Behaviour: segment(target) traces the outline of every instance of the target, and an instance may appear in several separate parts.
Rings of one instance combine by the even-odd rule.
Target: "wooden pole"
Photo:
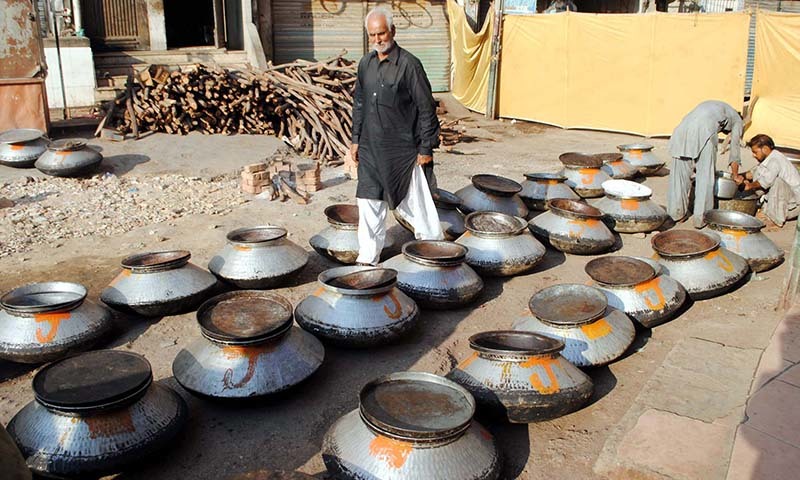
[[[504,5],[504,0],[494,0],[493,6],[494,10],[493,33],[491,43],[491,60],[489,70],[487,100],[486,113],[485,115],[487,119],[497,119],[497,77],[499,69],[499,59],[501,47],[501,39],[502,21]]]

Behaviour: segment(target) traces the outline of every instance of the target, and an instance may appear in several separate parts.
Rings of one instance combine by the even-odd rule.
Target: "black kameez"
[[[359,63],[353,110],[353,143],[358,145],[358,175],[357,198],[387,201],[392,210],[406,197],[418,154],[431,155],[434,148],[439,145],[439,123],[429,81],[419,60],[396,43],[385,60],[381,61],[374,50],[363,57]],[[433,162],[423,167],[428,178],[432,177]]]

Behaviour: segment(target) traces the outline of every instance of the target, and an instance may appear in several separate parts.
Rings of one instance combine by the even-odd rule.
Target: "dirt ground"
[[[532,274],[501,280],[487,278],[485,291],[472,307],[444,312],[424,311],[418,328],[398,344],[366,350],[349,350],[327,346],[324,365],[305,383],[278,398],[247,405],[224,405],[193,397],[179,387],[172,377],[171,363],[181,348],[200,335],[193,313],[154,320],[118,317],[119,334],[106,346],[139,352],[151,362],[156,379],[175,388],[190,404],[190,421],[175,445],[148,464],[115,477],[122,479],[194,479],[217,478],[261,468],[298,470],[324,478],[325,469],[319,453],[324,433],[337,418],[357,407],[360,386],[379,375],[408,369],[443,374],[469,353],[467,337],[482,330],[505,329],[523,312],[531,295],[545,286],[566,282],[588,282],[583,266],[591,257],[564,255],[549,250],[544,262]],[[609,366],[588,371],[596,385],[591,404],[576,413],[551,421],[528,425],[486,424],[496,437],[505,459],[504,478],[532,479],[626,477],[619,469],[597,474],[596,461],[619,433],[618,425],[650,387],[653,376],[679,341],[701,337],[710,344],[733,345],[760,355],[780,315],[778,308],[788,261],[776,269],[754,276],[747,284],[727,296],[696,303],[678,319],[652,330],[642,330],[625,357]],[[355,182],[344,179],[340,168],[323,170],[326,188],[315,194],[309,206],[265,201],[242,195],[247,201],[223,215],[188,215],[111,236],[96,235],[65,239],[58,244],[33,245],[29,251],[0,258],[0,292],[32,281],[69,280],[85,284],[94,300],[118,272],[120,259],[130,254],[148,250],[185,249],[192,251],[192,262],[203,267],[225,242],[225,233],[237,227],[271,223],[288,228],[291,240],[311,251],[311,261],[293,286],[276,290],[296,304],[314,290],[317,274],[336,265],[313,253],[307,239],[327,225],[322,210],[331,203],[354,202]],[[477,139],[436,155],[439,187],[454,191],[466,185],[473,174],[494,173],[522,181],[522,173],[559,170],[558,154],[568,151],[611,152],[617,144],[637,141],[639,137],[588,131],[569,131],[527,123],[489,122],[471,114],[465,124]],[[281,143],[269,137],[170,136],[157,134],[141,140],[121,143],[93,140],[110,160],[105,167],[123,177],[179,173],[207,178],[230,173],[271,153]],[[33,396],[30,386],[34,368],[0,362],[0,419],[5,425]],[[620,253],[651,256],[650,239],[625,235]],[[739,394],[731,390],[709,397],[712,402],[734,396],[727,423],[740,422]],[[794,229],[793,222],[781,230],[767,233],[782,249],[790,250]],[[668,177],[650,177],[645,183],[655,191],[654,200],[664,204]],[[30,173],[0,167],[0,184]],[[755,367],[745,366],[740,380],[746,396]],[[666,158],[664,139],[652,139],[659,156]],[[451,116],[464,114],[451,108]],[[724,478],[712,473],[707,478]]]

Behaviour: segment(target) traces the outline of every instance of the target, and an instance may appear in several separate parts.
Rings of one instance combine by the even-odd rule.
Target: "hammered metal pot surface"
[[[519,195],[523,201],[530,210],[541,211],[548,210],[547,201],[559,198],[578,200],[581,198],[566,184],[566,177],[561,174],[555,173],[532,173],[530,174],[525,174],[526,180],[522,182],[522,190]]]
[[[741,212],[725,210],[709,210],[705,215],[707,226],[705,231],[715,234],[719,239],[722,246],[746,259],[752,271],[759,272],[768,270],[782,263],[784,259],[784,252],[770,239],[761,230],[765,227],[764,223],[755,217]]]
[[[701,300],[711,298],[725,293],[746,276],[749,271],[749,265],[745,259],[729,250],[719,246],[719,240],[714,236],[701,232],[689,232],[693,234],[702,235],[711,239],[708,243],[709,247],[693,253],[665,255],[657,250],[653,257],[664,269],[666,274],[681,284],[693,300]],[[688,232],[681,230],[665,231],[653,237],[652,241],[655,246],[659,237],[667,234]]]
[[[359,244],[357,235],[358,223],[358,207],[354,205],[337,204],[326,207],[325,212],[329,225],[321,231],[310,238],[309,243],[317,253],[336,262],[348,265],[355,264],[359,253]],[[397,240],[391,231],[387,231],[385,244],[381,254],[385,254],[388,250],[393,249]]]
[[[653,152],[654,146],[642,143],[636,143],[616,146],[623,155],[623,159],[638,169],[643,175],[650,176],[657,174],[663,168],[666,163],[658,158]]]
[[[629,162],[623,159],[618,160],[604,161],[604,165],[600,168],[613,179],[631,179],[635,177],[639,174],[639,169],[630,164]]]
[[[602,212],[596,208],[571,200],[556,199],[549,201],[550,210],[535,217],[529,221],[529,228],[536,237],[549,244],[554,248],[567,253],[585,255],[601,253],[612,248],[616,242],[614,235],[611,231],[602,221]]]
[[[419,318],[419,309],[413,300],[396,287],[396,280],[386,285],[375,288],[359,289],[331,286],[331,280],[345,274],[374,270],[370,267],[355,266],[334,268],[321,273],[318,280],[319,286],[314,292],[299,303],[295,310],[295,319],[302,328],[318,337],[339,345],[351,347],[370,347],[393,342],[415,326]]]
[[[0,304],[0,358],[21,363],[44,363],[91,348],[112,332],[114,328],[111,312],[106,308],[86,299],[86,289],[81,285],[65,282],[46,282],[22,286],[6,294]],[[15,308],[18,304],[12,300],[16,298],[25,301],[26,297],[32,299],[49,292],[72,294],[75,301],[63,306],[40,306],[32,308]]]
[[[468,248],[466,262],[481,276],[510,276],[522,274],[533,270],[543,257],[546,251],[545,247],[529,232],[527,222],[522,218],[494,212],[474,212],[468,215],[465,223],[467,230],[456,242]]]
[[[500,477],[501,461],[493,436],[475,421],[458,439],[449,443],[416,445],[412,442],[395,439],[375,432],[364,423],[357,408],[336,421],[323,438],[322,453],[323,460],[329,473],[338,480],[396,480],[419,479],[462,480],[493,480]]]
[[[521,217],[526,217],[529,212],[523,201],[518,194],[507,196],[496,195],[480,190],[473,185],[469,185],[459,190],[455,193],[462,201],[462,210],[467,213],[483,211],[493,211]]]
[[[456,245],[451,242],[421,241],[408,242],[403,247],[403,253],[395,256],[384,262],[384,267],[393,269],[398,272],[397,281],[397,287],[414,300],[420,308],[441,309],[460,308],[472,302],[482,292],[484,284],[482,278],[463,260],[467,253],[458,261],[441,263],[421,261],[407,254],[407,246],[427,242]]]
[[[583,198],[594,198],[603,196],[602,183],[612,178],[599,167],[595,168],[591,167],[564,166],[563,175],[567,178],[566,185],[572,188],[576,194]]]
[[[591,398],[593,387],[591,379],[561,355],[564,345],[561,341],[530,332],[508,331],[493,331],[473,335],[470,339],[470,345],[474,352],[450,372],[446,377],[465,387],[475,398],[480,407],[493,414],[500,414],[513,423],[528,423],[556,418],[580,409]],[[498,342],[497,337],[504,338]]]
[[[48,409],[34,400],[17,413],[8,425],[8,430],[20,449],[30,469],[36,474],[51,477],[90,478],[119,472],[147,460],[168,448],[187,421],[188,411],[185,401],[171,389],[157,384],[151,384],[142,398],[130,405],[116,409],[89,415],[68,414]]]
[[[32,168],[39,157],[47,150],[48,140],[43,138],[38,138],[30,141],[18,143],[0,143],[0,164],[11,167],[18,168]]]
[[[649,232],[655,230],[663,224],[667,217],[666,210],[650,199],[653,190],[635,182],[620,180],[611,180],[603,184],[605,197],[598,200],[594,205],[613,221],[613,230],[622,233],[628,233]]]
[[[67,139],[50,142],[47,149],[35,162],[35,168],[48,175],[62,177],[80,176],[94,171],[103,160],[103,156],[98,152],[85,144],[85,141],[78,139]]]
[[[193,310],[210,295],[217,284],[216,277],[209,272],[188,262],[190,256],[189,252],[173,251],[134,255],[123,260],[123,270],[101,294],[100,299],[112,308],[145,316],[166,316]],[[155,255],[170,255],[174,253],[182,257],[179,261],[163,266],[150,266],[141,264],[138,259]]]
[[[250,289],[259,289],[276,288],[284,285],[292,279],[306,266],[309,256],[305,250],[287,238],[287,231],[283,228],[266,226],[237,229],[227,234],[227,243],[220,252],[211,259],[208,266],[210,271],[219,278],[239,288]]]

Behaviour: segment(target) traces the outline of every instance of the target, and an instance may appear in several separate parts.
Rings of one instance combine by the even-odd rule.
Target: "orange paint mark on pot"
[[[251,250],[253,249],[249,246],[243,245],[234,245],[233,248],[238,251],[246,252]]]
[[[464,360],[458,364],[456,368],[460,369],[464,369],[468,367],[478,358],[478,353],[474,351],[471,355]]]
[[[578,227],[577,229],[570,227],[568,234],[571,238],[580,238],[583,236],[587,229],[593,229],[599,224],[599,220],[595,219],[584,219],[580,220],[569,220],[568,223],[569,225]]]
[[[311,294],[315,297],[319,297],[323,294],[325,290],[324,287],[320,287]]]
[[[556,180],[547,180],[546,179],[545,184],[550,185],[557,185],[559,182]]]
[[[656,277],[652,279],[634,286],[634,290],[643,296],[646,304],[651,310],[657,311],[663,309],[666,304],[666,301],[662,290],[660,286],[661,277]],[[652,300],[654,296],[656,300]]]
[[[123,280],[131,276],[132,275],[132,271],[127,269],[123,269],[110,283],[110,286],[114,286]]]
[[[369,443],[369,451],[370,455],[379,459],[385,462],[391,467],[397,469],[401,468],[407,460],[413,449],[413,445],[410,443],[382,436],[377,436]]]
[[[640,203],[638,200],[634,199],[622,199],[620,203],[623,210],[631,211],[635,211],[639,209]]]
[[[23,144],[10,144],[9,146],[11,151],[19,151],[24,149],[25,145]]]
[[[540,374],[534,371],[530,376],[529,380],[531,384],[539,393],[546,394],[552,394],[560,391],[560,385],[552,367],[557,366],[557,361],[552,358],[532,357],[519,365],[524,368],[530,368],[539,367],[543,369],[547,376],[549,385],[545,386]]]
[[[90,433],[90,438],[95,439],[101,437],[105,438],[126,433],[132,433],[136,431],[135,425],[133,423],[130,410],[125,409],[103,414],[88,416],[80,419],[86,423]]]
[[[46,335],[40,325],[36,331],[36,339],[41,343],[49,343],[53,341],[57,334],[61,322],[70,318],[71,314],[68,312],[63,312],[59,313],[41,313],[33,315],[36,323],[47,323],[49,326]]]
[[[717,265],[722,269],[727,272],[733,272],[734,268],[733,264],[721,250],[722,249],[717,249],[706,254],[705,257],[708,260],[716,260]]]
[[[641,159],[643,155],[643,151],[641,150],[630,150],[629,152],[628,150],[628,155],[633,158]]]
[[[590,324],[584,325],[580,327],[582,332],[591,340],[598,339],[604,337],[612,332],[612,327],[605,319],[601,319],[597,321]]]
[[[388,295],[377,295],[372,297],[372,301],[378,302],[388,298],[393,306],[393,310],[388,304],[383,307],[384,311],[389,318],[395,320],[401,317],[403,312],[402,307],[394,291],[390,291]]]
[[[462,235],[463,238],[468,238],[472,236],[471,232],[467,231],[465,231]]]
[[[743,231],[728,229],[723,229],[722,232],[723,234],[731,236],[734,239],[737,251],[741,248],[740,244],[742,239],[747,235],[747,232]]]
[[[233,379],[233,368],[228,368],[223,376],[223,390],[241,388],[251,380],[254,375],[259,356],[275,348],[271,346],[259,346],[255,347],[247,346],[231,346],[222,347],[222,354],[228,359],[233,360],[241,358],[246,358],[248,362],[247,370],[243,378],[236,383]]]
[[[581,183],[584,185],[591,185],[595,180],[596,175],[601,171],[598,169],[594,169],[587,168],[583,169],[579,169],[579,173],[581,174]]]

